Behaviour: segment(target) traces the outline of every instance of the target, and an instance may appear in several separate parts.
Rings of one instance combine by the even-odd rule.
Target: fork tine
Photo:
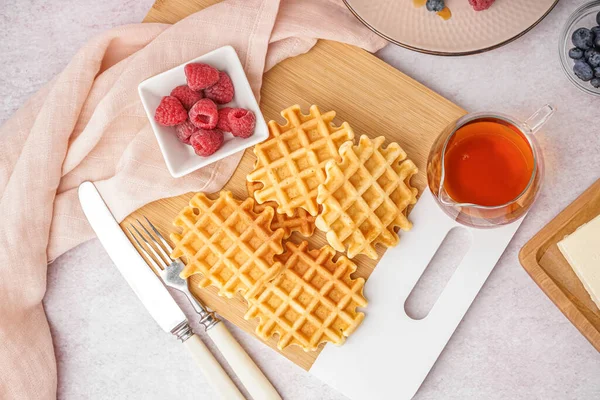
[[[141,252],[143,257],[151,264],[151,266],[157,274],[159,273],[161,269],[155,261],[145,249],[143,245],[140,242],[134,233],[128,227],[126,228],[130,235],[134,240],[137,243],[139,251]],[[134,229],[135,229],[134,225],[129,225]]]
[[[150,238],[154,244],[158,249],[163,257],[162,260],[166,262],[167,266],[171,261],[171,260],[161,245],[147,228],[137,219],[136,220],[138,223]]]
[[[132,224],[130,224],[130,225],[146,245],[146,246],[152,253],[155,256],[154,261],[156,261],[160,266],[160,270],[166,269],[167,265],[165,262],[158,254],[155,250],[153,246],[149,243],[145,236]]]
[[[145,215],[144,218],[159,238],[164,245],[168,250],[171,254],[173,252],[173,248],[170,245],[162,235],[152,223]]]

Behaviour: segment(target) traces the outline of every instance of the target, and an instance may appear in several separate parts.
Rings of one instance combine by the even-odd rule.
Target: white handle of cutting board
[[[485,230],[464,227],[447,216],[437,205],[430,191],[425,191],[409,216],[414,226],[410,232],[402,233],[398,247],[388,249],[367,281],[365,287],[365,295],[369,303],[365,311],[366,316],[360,327],[351,335],[343,346],[339,347],[329,345],[324,348],[311,368],[310,372],[353,400],[388,398],[408,400],[414,396],[478,293],[514,234],[523,220],[498,228]],[[472,244],[427,316],[420,320],[414,320],[407,315],[404,308],[406,300],[448,233],[455,227],[466,229],[470,234]]]
[[[206,331],[216,345],[221,353],[224,357],[253,399],[262,400],[281,400],[281,398],[273,386],[243,348],[232,335],[224,323],[220,322]]]
[[[416,224],[410,234],[403,238],[404,242],[400,247],[389,251],[398,254],[397,259],[402,261],[402,266],[411,266],[406,268],[397,268],[397,275],[394,281],[389,281],[402,283],[397,291],[398,301],[404,304],[420,278],[429,265],[439,247],[452,229],[464,229],[469,233],[471,244],[431,310],[427,316],[429,320],[440,318],[447,320],[451,317],[455,319],[461,319],[469,306],[492,270],[508,243],[506,239],[510,240],[521,221],[513,224],[493,229],[478,229],[466,227],[447,217],[439,208],[430,193],[426,192],[422,197],[423,205],[416,214],[411,214],[411,217],[422,222]],[[484,262],[490,257],[494,262]],[[502,246],[498,246],[502,241],[507,242]],[[405,318],[411,318],[405,313]]]
[[[246,400],[234,383],[213,355],[198,336],[194,335],[185,340],[184,344],[191,353],[209,383],[222,400],[227,400],[231,399],[236,400]]]

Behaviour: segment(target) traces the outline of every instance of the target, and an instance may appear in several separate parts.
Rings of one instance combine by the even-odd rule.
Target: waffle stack
[[[367,302],[362,293],[364,282],[362,278],[351,278],[357,267],[350,259],[360,254],[377,259],[376,244],[395,246],[399,239],[395,229],[410,230],[411,224],[406,217],[408,207],[416,202],[417,190],[410,186],[410,179],[418,170],[396,142],[383,147],[384,137],[373,139],[361,136],[358,146],[353,144],[353,129],[345,122],[338,126],[332,123],[336,112],[322,113],[314,104],[306,116],[297,105],[281,111],[287,123],[282,125],[269,121],[270,138],[253,148],[257,159],[253,170],[247,177],[248,198],[242,201],[234,199],[230,192],[222,191],[216,201],[197,193],[173,222],[182,232],[170,235],[175,245],[172,257],[184,257],[187,265],[182,274],[183,279],[195,274],[201,274],[200,286],[216,286],[221,296],[231,297],[239,292],[247,302],[246,320],[258,319],[256,334],[264,341],[277,334],[279,350],[291,345],[301,346],[306,352],[315,350],[324,342],[342,344],[361,322],[365,315],[356,308],[366,306]],[[292,241],[294,232],[310,238],[313,234],[315,226],[324,232],[329,244],[317,249],[305,241],[297,245]],[[336,257],[336,250],[348,254]]]
[[[286,251],[281,259],[285,264],[284,270],[273,280],[266,283],[262,290],[249,299],[249,309],[245,316],[246,319],[258,318],[260,321],[255,333],[265,341],[275,334],[279,335],[278,348],[282,349],[292,344],[299,345],[306,351],[316,350],[320,344],[328,341],[340,345],[345,339],[363,321],[364,313],[355,311],[357,307],[365,307],[367,302],[362,294],[364,283],[363,278],[353,279],[349,276],[356,271],[356,265],[343,255],[334,262],[335,250],[328,246],[310,251],[308,243],[304,241],[299,245],[286,241]]]
[[[276,212],[272,221],[271,226],[271,230],[284,229],[284,239],[289,238],[294,232],[298,232],[305,237],[310,237],[314,233],[315,227],[315,217],[310,215],[307,211],[301,208],[299,208],[294,211],[293,215],[289,216],[286,214],[280,214]],[[260,213],[268,207],[275,209],[277,209],[277,203],[272,201],[268,201],[261,204],[255,202],[254,209],[255,213]],[[254,198],[254,193],[262,187],[261,182],[247,182],[247,190],[250,198]]]
[[[180,276],[185,279],[194,274],[201,274],[200,287],[212,286],[219,288],[219,295],[231,298],[239,291],[245,298],[260,290],[263,284],[277,276],[284,266],[273,257],[282,253],[283,229],[272,231],[270,226],[274,215],[274,209],[268,206],[260,214],[254,213],[254,199],[248,198],[242,202],[233,198],[231,192],[221,191],[217,200],[211,200],[202,193],[197,193],[175,219],[174,225],[181,228],[182,233],[172,233],[170,237],[175,244],[171,257],[175,258],[184,257],[187,264]]]
[[[327,241],[338,251],[347,251],[348,257],[352,258],[359,254],[364,254],[373,260],[378,258],[375,248],[376,243],[389,247],[396,246],[399,240],[395,227],[406,231],[411,229],[412,225],[406,217],[408,206],[416,203],[417,189],[410,187],[410,178],[417,173],[417,168],[413,162],[406,159],[406,154],[397,143],[392,143],[383,149],[384,136],[372,140],[362,135],[357,146],[350,142],[345,143],[340,147],[341,162],[328,162],[326,169],[327,179],[319,187],[317,201],[323,205],[323,211],[316,221],[317,227],[326,233]]]
[[[248,182],[260,182],[264,187],[254,192],[254,198],[261,204],[267,201],[277,202],[277,212],[292,216],[297,208],[302,208],[315,217],[320,209],[316,201],[318,188],[325,180],[325,164],[331,160],[339,161],[339,148],[345,142],[354,139],[354,134],[347,121],[338,127],[331,123],[336,114],[333,110],[322,115],[317,105],[310,106],[310,115],[304,115],[297,104],[282,111],[281,114],[288,123],[280,126],[275,120],[268,123],[270,138],[254,147],[254,152],[257,158],[254,169],[247,177]]]

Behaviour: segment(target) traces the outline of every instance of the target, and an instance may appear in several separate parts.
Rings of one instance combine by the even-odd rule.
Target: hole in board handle
[[[471,235],[467,229],[460,227],[455,227],[449,231],[426,268],[409,295],[404,305],[405,312],[411,318],[415,320],[420,320],[425,318],[429,313],[446,286],[451,277],[471,246]]]

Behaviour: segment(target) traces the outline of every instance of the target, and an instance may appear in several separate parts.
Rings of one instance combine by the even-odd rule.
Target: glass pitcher
[[[480,228],[491,228],[510,223],[522,217],[537,198],[543,178],[543,164],[542,155],[534,135],[548,120],[556,109],[547,104],[523,122],[502,114],[485,112],[468,114],[449,125],[435,141],[429,155],[427,167],[428,185],[439,205],[450,217],[465,225]]]

